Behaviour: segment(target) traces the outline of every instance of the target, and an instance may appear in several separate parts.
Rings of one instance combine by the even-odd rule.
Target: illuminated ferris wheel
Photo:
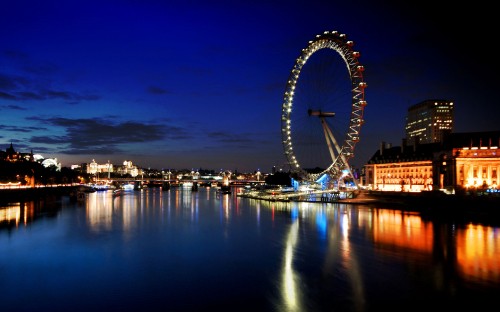
[[[299,174],[301,178],[313,181],[326,174],[335,179],[347,173],[352,174],[348,161],[354,156],[354,147],[359,140],[361,127],[364,122],[363,115],[366,104],[364,91],[367,85],[363,79],[364,68],[359,62],[360,53],[353,51],[353,41],[347,40],[346,35],[333,31],[326,31],[309,42],[307,47],[302,50],[293,67],[287,81],[282,108],[281,129],[284,152],[292,171]]]

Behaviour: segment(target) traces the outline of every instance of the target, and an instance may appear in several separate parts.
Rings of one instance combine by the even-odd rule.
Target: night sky
[[[40,154],[47,158],[56,158],[65,166],[91,162],[121,164],[126,159],[141,167],[160,169],[203,169],[271,172],[272,166],[283,167],[286,162],[281,141],[281,111],[287,79],[299,53],[318,34],[331,29],[346,34],[361,54],[360,61],[365,68],[364,78],[368,86],[364,95],[368,105],[364,112],[365,123],[351,163],[357,168],[365,164],[383,141],[401,146],[407,107],[427,99],[447,99],[455,102],[455,132],[497,131],[499,113],[496,91],[499,87],[495,20],[492,9],[474,2],[475,7],[445,7],[422,3],[352,1],[162,1],[147,0],[133,1],[33,1],[2,1],[0,19],[0,148],[5,149],[12,142],[16,151]]]

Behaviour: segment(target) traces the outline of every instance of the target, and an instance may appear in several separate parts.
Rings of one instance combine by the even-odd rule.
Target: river
[[[497,305],[500,292],[500,227],[494,223],[489,224],[442,219],[436,220],[425,218],[417,212],[406,212],[385,207],[338,203],[276,202],[238,197],[236,188],[231,194],[218,194],[214,188],[198,188],[198,192],[176,187],[166,191],[154,188],[125,192],[114,198],[111,191],[88,193],[84,202],[71,202],[67,196],[46,200],[8,204],[0,207],[0,307],[2,311],[291,311],[420,311],[427,309],[491,308]]]

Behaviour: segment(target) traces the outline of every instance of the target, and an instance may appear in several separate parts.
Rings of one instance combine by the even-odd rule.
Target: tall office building
[[[445,100],[427,100],[412,106],[408,110],[405,127],[406,135],[406,140],[408,145],[442,142],[444,135],[451,133],[453,129],[454,111],[454,106],[453,102]]]

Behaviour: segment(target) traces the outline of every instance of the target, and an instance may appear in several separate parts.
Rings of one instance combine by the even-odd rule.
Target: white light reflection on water
[[[94,232],[109,231],[112,229],[113,211],[113,204],[110,200],[110,197],[107,192],[96,192],[92,193],[86,194],[86,200],[85,200],[87,223],[89,230]]]
[[[349,219],[349,214],[346,212],[341,214],[341,221],[340,223],[341,229],[339,237],[342,262],[350,279],[354,300],[352,301],[354,306],[354,311],[363,311],[365,307],[364,288],[364,284],[361,272],[360,271],[360,266],[356,250],[352,250],[352,246],[357,246],[351,243],[349,237],[350,229],[349,229],[351,222]],[[342,207],[336,207],[339,210],[348,208]],[[331,240],[335,240],[334,236]]]
[[[297,218],[295,218],[289,229],[284,246],[285,246],[284,256],[283,260],[282,283],[281,291],[286,311],[303,311],[304,309],[301,305],[300,294],[297,289],[297,284],[301,284],[298,275],[294,271],[293,267],[294,249],[297,243],[298,237],[299,222]]]
[[[299,238],[299,229],[301,224],[307,227],[312,224],[316,229],[317,234],[327,240],[327,252],[321,270],[328,276],[333,277],[339,269],[337,265],[341,263],[343,267],[342,272],[349,277],[353,295],[351,302],[353,306],[353,311],[364,311],[365,304],[362,276],[355,251],[351,247],[349,239],[349,227],[350,223],[349,216],[345,211],[339,214],[340,208],[327,207],[310,203],[270,203],[271,210],[281,210],[290,211],[291,224],[284,239],[283,248],[284,246],[280,288],[281,302],[277,305],[280,311],[307,311],[310,307],[306,305],[304,300],[307,295],[307,277],[302,278],[302,273],[293,266],[297,262],[306,261],[302,245],[309,244],[305,241],[301,243]],[[300,232],[301,233],[307,232],[307,229]],[[340,275],[336,278],[344,279]],[[299,255],[295,256],[298,251]]]

